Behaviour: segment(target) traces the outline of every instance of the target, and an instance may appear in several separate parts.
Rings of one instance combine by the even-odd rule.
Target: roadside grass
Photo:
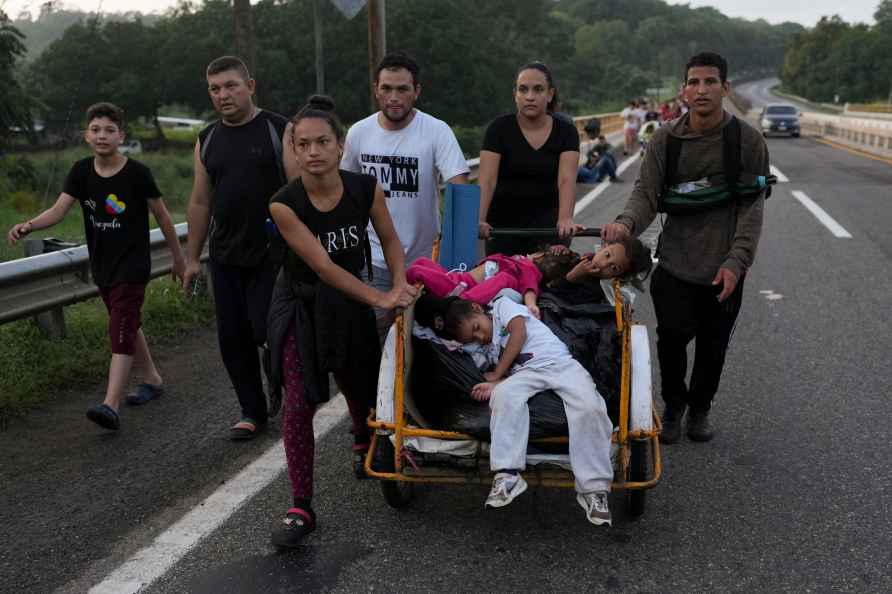
[[[2,242],[0,242],[0,263],[21,258],[25,256],[24,252],[23,241],[14,246],[10,246],[5,236],[12,226],[38,214],[41,210],[34,210],[25,214],[7,203],[0,202],[0,231],[2,231]],[[83,244],[85,240],[82,214],[79,207],[75,206],[69,214],[58,224],[51,228],[35,232],[27,238],[44,238],[51,237],[79,244]]]
[[[65,178],[74,162],[91,154],[87,146],[69,148],[61,151],[49,151],[30,154],[26,157],[33,162],[37,171],[37,189],[33,191],[19,192],[17,200],[5,199],[0,201],[0,230],[2,234],[2,245],[0,249],[0,263],[23,257],[23,248],[9,246],[4,237],[13,225],[35,216],[53,204],[62,190]],[[155,152],[147,152],[133,157],[147,165],[152,171],[174,223],[185,222],[185,214],[192,183],[192,150],[182,147],[177,147]],[[82,214],[76,204],[62,222],[51,228],[35,232],[31,237],[36,238],[52,237],[81,244],[85,241]],[[153,229],[156,225],[150,214],[149,221]]]
[[[93,386],[107,378],[110,353],[107,332],[107,314],[101,299],[96,298],[64,308],[68,336],[60,341],[47,338],[29,318],[0,326],[0,427],[5,427],[12,420],[24,415],[33,408],[52,401],[60,391]],[[155,358],[163,351],[165,345],[176,343],[196,328],[211,323],[214,317],[212,301],[206,295],[188,299],[176,284],[168,278],[160,278],[148,283],[143,310],[143,328]]]

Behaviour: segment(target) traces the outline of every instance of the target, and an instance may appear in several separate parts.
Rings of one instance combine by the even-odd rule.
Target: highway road
[[[768,139],[772,163],[783,179],[766,205],[765,227],[756,262],[746,279],[744,303],[714,410],[717,439],[705,445],[684,440],[663,450],[664,478],[649,496],[645,516],[635,522],[623,516],[620,495],[611,498],[616,524],[608,530],[590,526],[569,491],[533,487],[505,510],[484,513],[485,486],[425,487],[408,510],[397,512],[386,506],[375,481],[357,481],[350,472],[348,426],[338,406],[326,411],[318,420],[316,504],[320,527],[299,550],[279,554],[269,545],[269,531],[291,502],[276,423],[260,441],[235,445],[225,439],[235,400],[219,362],[212,329],[198,331],[158,358],[171,383],[164,399],[126,414],[121,435],[106,435],[85,425],[81,412],[103,392],[66,394],[60,402],[0,434],[0,568],[2,592],[85,592],[134,592],[133,576],[157,577],[141,593],[429,591],[761,592],[892,592],[892,447],[888,403],[892,338],[889,317],[892,259],[892,163],[870,159],[808,139]],[[611,221],[622,208],[640,164],[633,159],[622,173],[626,183],[579,187],[579,222],[595,227]],[[636,318],[655,328],[648,294],[636,301]]]

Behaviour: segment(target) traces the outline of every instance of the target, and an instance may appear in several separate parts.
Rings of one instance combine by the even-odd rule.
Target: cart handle
[[[525,237],[532,238],[558,238],[558,233],[557,228],[553,227],[539,228],[512,228],[504,227],[502,228],[492,228],[490,232],[490,238],[501,237],[510,237],[521,238]],[[575,233],[572,237],[600,237],[601,233],[601,229],[597,227],[593,228],[586,228]]]

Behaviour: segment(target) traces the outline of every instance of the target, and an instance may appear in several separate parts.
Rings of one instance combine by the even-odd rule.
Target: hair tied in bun
[[[330,96],[317,94],[310,97],[307,102],[307,107],[324,111],[333,112],[335,109],[335,105],[333,100]]]
[[[296,127],[302,119],[309,118],[317,118],[322,119],[328,122],[339,144],[343,141],[344,135],[344,129],[334,110],[335,106],[333,99],[326,95],[314,94],[308,98],[306,104],[291,120]]]

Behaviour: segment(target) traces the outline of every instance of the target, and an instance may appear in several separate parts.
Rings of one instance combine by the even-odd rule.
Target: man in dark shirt
[[[188,293],[200,269],[200,256],[205,239],[210,235],[210,272],[215,301],[219,345],[223,361],[238,397],[241,408],[241,419],[231,428],[230,435],[235,440],[251,439],[265,426],[268,415],[257,348],[266,342],[266,318],[276,271],[269,255],[266,225],[269,198],[289,179],[297,177],[296,164],[286,130],[288,121],[280,115],[257,108],[253,100],[255,84],[242,60],[232,56],[224,56],[211,62],[206,73],[211,101],[220,118],[202,131],[196,144],[194,158],[194,182],[187,213],[189,229],[184,286]]]

